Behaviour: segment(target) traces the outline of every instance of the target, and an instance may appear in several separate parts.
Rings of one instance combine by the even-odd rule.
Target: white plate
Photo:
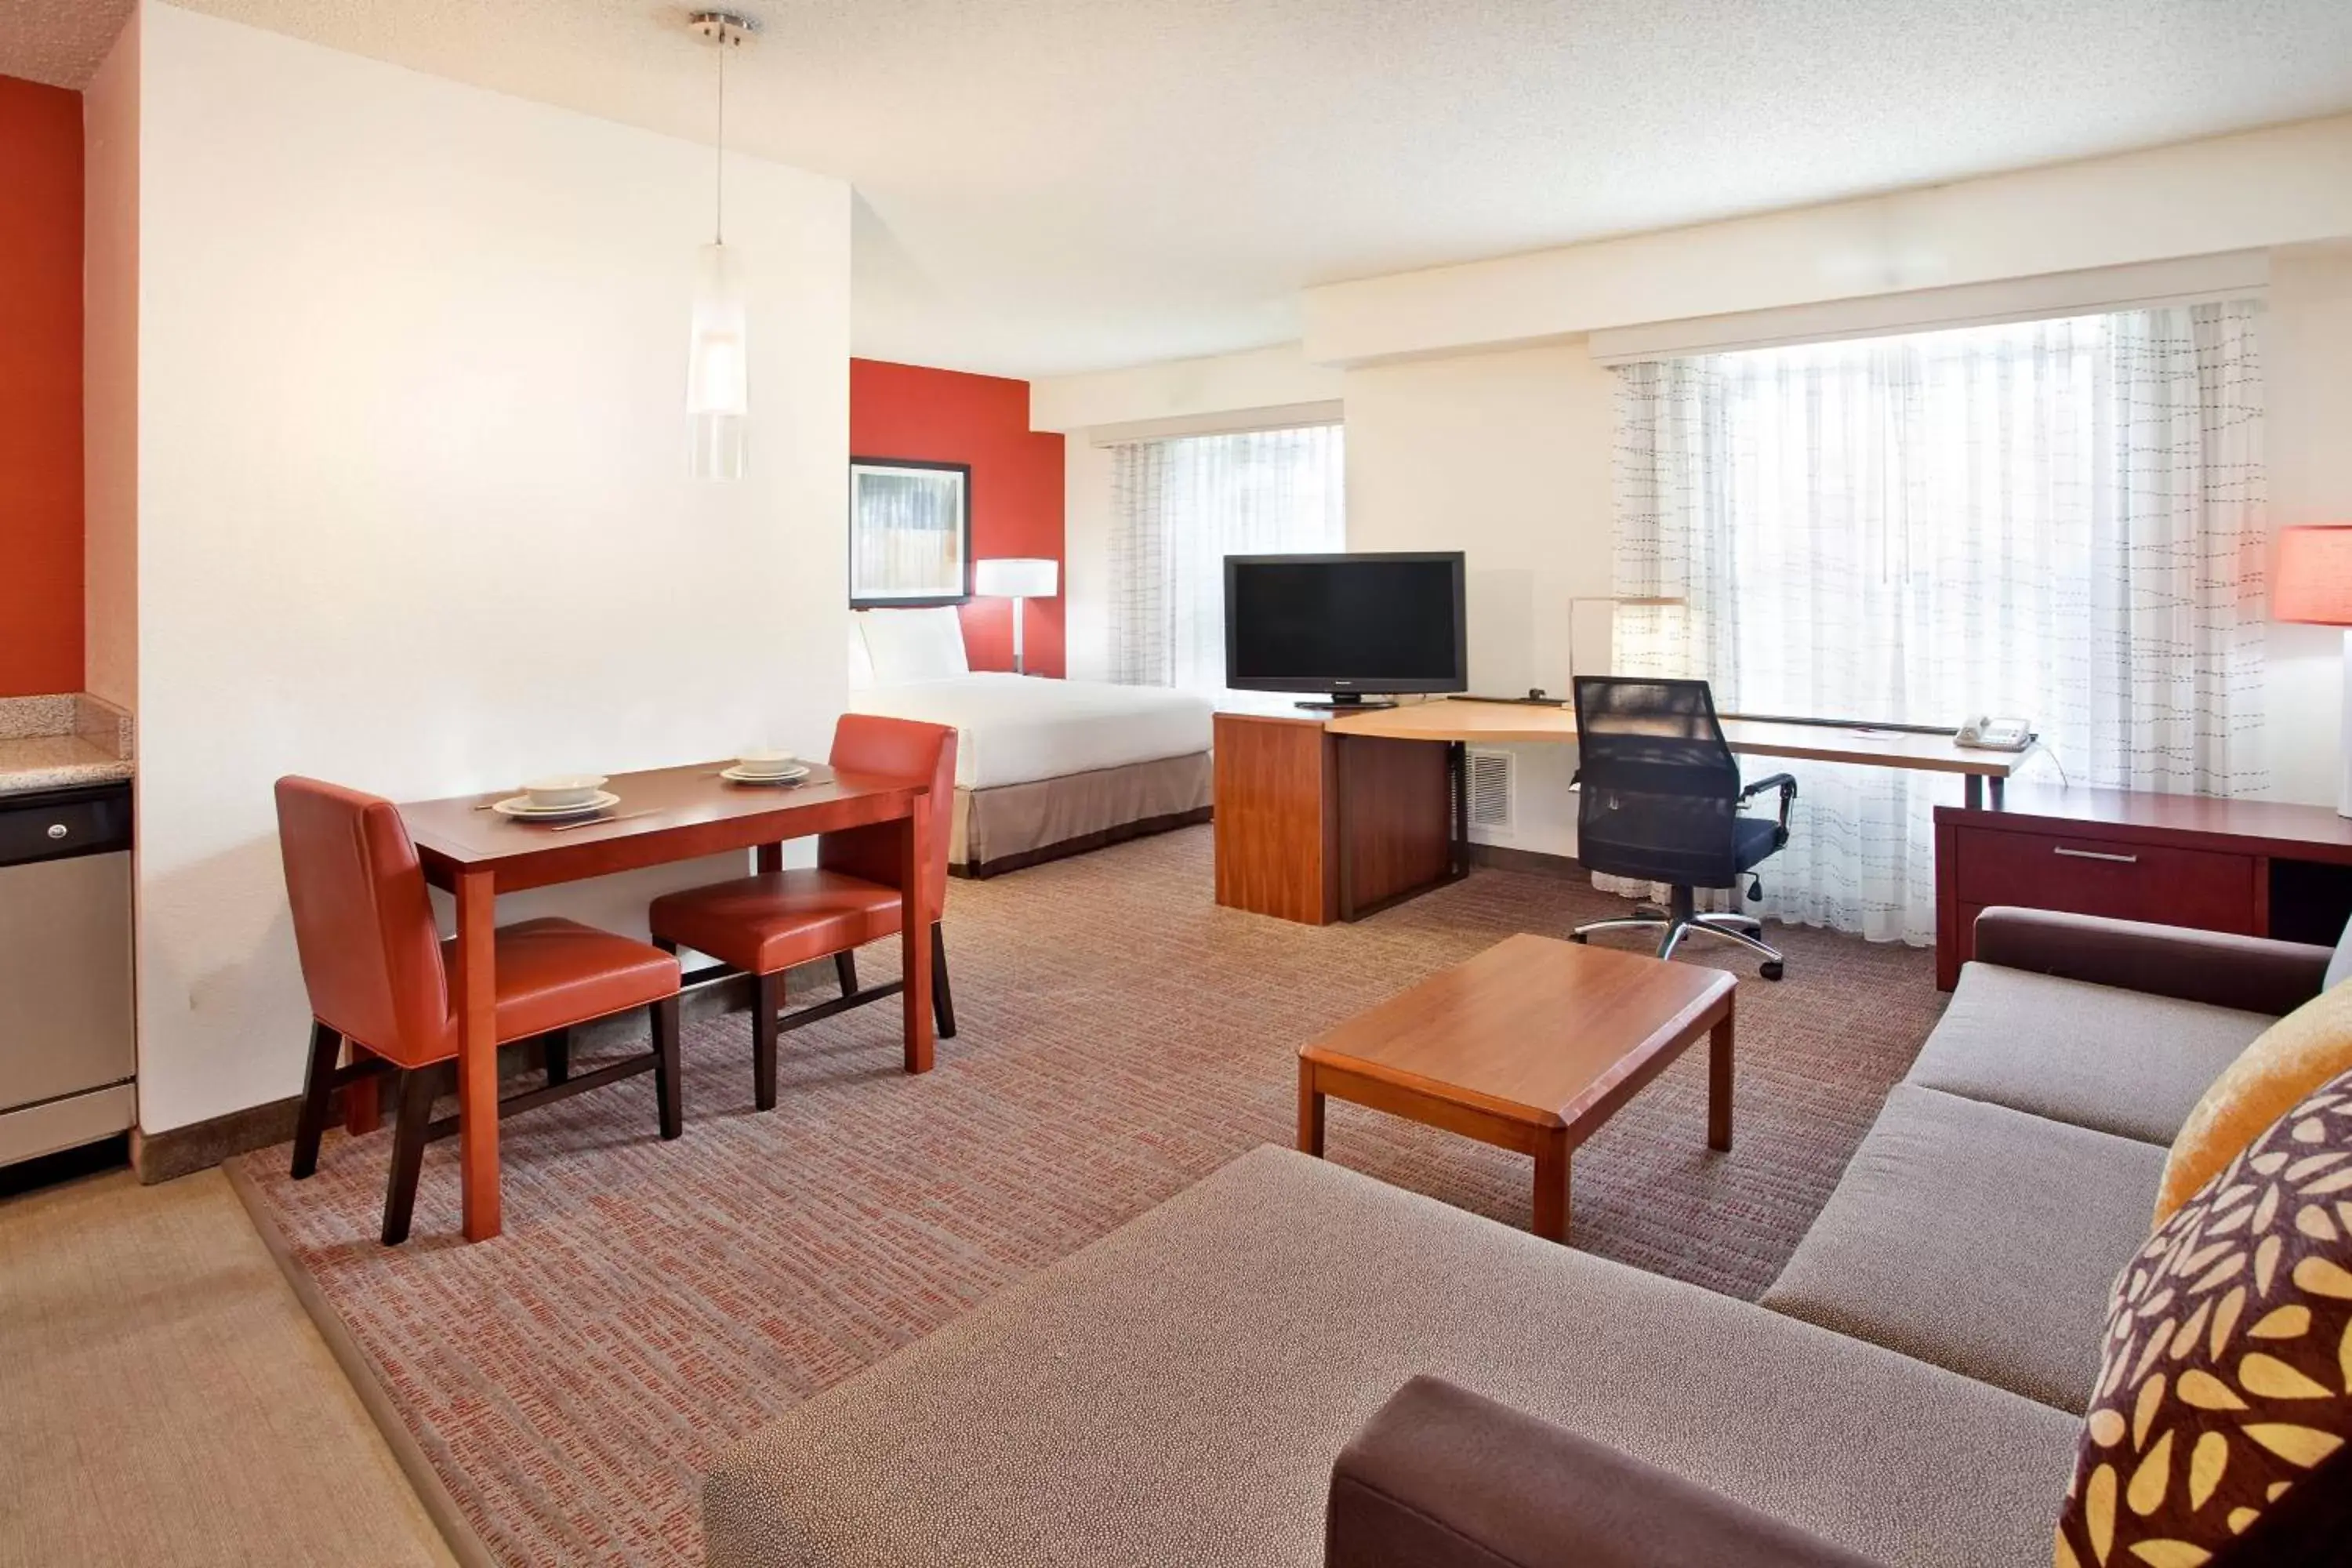
[[[807,764],[796,764],[779,773],[745,773],[739,765],[721,770],[719,776],[733,782],[749,784],[793,783],[807,777],[812,770]]]
[[[528,795],[519,795],[493,803],[491,809],[498,814],[514,818],[539,820],[582,816],[608,809],[619,802],[619,795],[608,791],[599,790],[588,800],[578,804],[556,807],[541,807],[532,805]]]

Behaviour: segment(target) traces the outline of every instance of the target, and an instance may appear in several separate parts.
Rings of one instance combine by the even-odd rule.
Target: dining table
[[[931,813],[924,809],[928,781],[811,766],[807,774],[789,784],[736,783],[721,776],[727,763],[715,762],[612,775],[604,786],[616,800],[594,816],[555,822],[515,819],[488,808],[505,794],[455,796],[399,805],[429,884],[453,894],[457,910],[452,993],[457,1016],[463,1234],[471,1242],[499,1235],[499,1076],[495,1019],[495,920],[498,896],[733,851],[751,850],[759,871],[781,870],[785,841],[812,835],[878,826],[895,826],[902,910],[919,909],[923,869],[930,856]],[[930,921],[909,917],[900,921],[904,1067],[911,1074],[931,1070],[934,1050]]]

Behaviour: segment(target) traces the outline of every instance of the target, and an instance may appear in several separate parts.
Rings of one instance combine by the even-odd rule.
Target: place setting
[[[651,810],[615,814],[621,796],[603,787],[608,782],[604,775],[562,774],[524,783],[521,794],[482,803],[476,807],[519,823],[543,825],[550,831],[562,831],[652,815]]]
[[[772,787],[796,784],[809,778],[812,769],[787,752],[763,749],[746,752],[739,755],[732,764],[719,771],[716,776],[739,785]]]

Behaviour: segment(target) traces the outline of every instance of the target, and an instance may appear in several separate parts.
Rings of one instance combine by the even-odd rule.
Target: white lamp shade
[[[748,339],[745,304],[732,254],[721,245],[701,247],[697,290],[692,310],[687,394],[690,430],[690,472],[698,479],[735,479],[743,476],[748,441]]]
[[[995,558],[976,561],[974,574],[975,593],[981,596],[1019,598],[1051,598],[1058,592],[1058,562],[1045,558]]]

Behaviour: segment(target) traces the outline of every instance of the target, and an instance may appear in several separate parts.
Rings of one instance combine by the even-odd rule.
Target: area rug
[[[1218,908],[1212,900],[1210,829],[1196,828],[952,889],[946,928],[961,1032],[921,1079],[900,1072],[895,1004],[857,1010],[786,1037],[777,1109],[752,1110],[748,1021],[739,1015],[690,1027],[686,1042],[686,1135],[660,1143],[646,1078],[519,1118],[505,1129],[505,1235],[478,1247],[459,1242],[455,1141],[428,1152],[411,1243],[387,1250],[375,1242],[390,1135],[330,1139],[316,1178],[289,1182],[283,1148],[247,1157],[241,1184],[351,1339],[489,1553],[514,1564],[698,1563],[699,1480],[719,1447],[1170,1196],[1252,1146],[1295,1137],[1297,1047],[1330,1025],[1516,931],[1557,932],[1622,907],[1576,880],[1494,868],[1356,925],[1313,929]],[[1576,1156],[1575,1245],[1742,1298],[1759,1295],[1790,1253],[1941,1009],[1927,952],[1778,927],[1789,978],[1774,985],[1710,943],[1685,955],[1740,972],[1737,1143],[1727,1155],[1706,1149],[1706,1052],[1692,1053],[1639,1095]],[[1326,1150],[1334,1161],[1515,1226],[1529,1223],[1529,1164],[1522,1158],[1332,1101]],[[891,977],[895,943],[860,956],[871,981]]]

